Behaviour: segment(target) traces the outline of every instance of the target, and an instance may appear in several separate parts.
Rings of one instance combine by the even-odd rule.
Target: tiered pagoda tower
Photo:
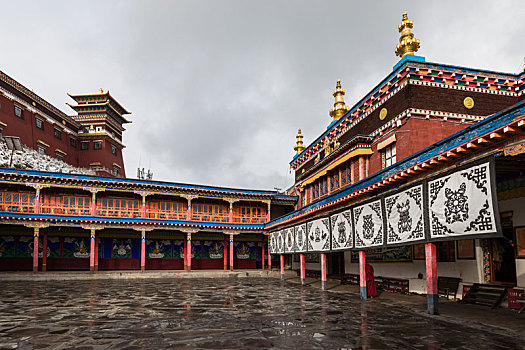
[[[77,104],[67,104],[78,113],[72,118],[82,126],[79,135],[80,150],[85,152],[85,154],[80,153],[79,162],[79,166],[91,168],[103,173],[108,172],[114,175],[125,176],[125,172],[123,164],[122,150],[125,146],[122,142],[122,133],[125,131],[124,124],[131,123],[124,116],[130,113],[110,95],[109,91],[104,92],[101,88],[99,93],[74,95],[68,94]]]

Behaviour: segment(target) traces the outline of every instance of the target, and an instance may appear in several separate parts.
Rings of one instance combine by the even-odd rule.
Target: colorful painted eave
[[[430,62],[424,62],[417,58],[406,56],[394,70],[371,90],[368,94],[355,104],[351,108],[342,118],[332,124],[300,154],[296,154],[289,164],[292,169],[297,169],[315,154],[322,149],[323,142],[326,137],[333,140],[346,131],[346,127],[358,118],[363,116],[383,100],[388,97],[399,88],[399,82],[406,82],[416,80],[422,82],[467,89],[471,88],[490,93],[498,93],[518,96],[525,93],[525,71],[518,74],[498,72]]]
[[[347,201],[355,199],[364,199],[366,195],[375,195],[383,190],[388,189],[403,183],[410,177],[414,175],[423,175],[436,166],[453,163],[457,158],[482,149],[495,143],[499,143],[515,135],[515,129],[522,133],[525,127],[525,100],[520,102],[458,132],[398,162],[393,165],[374,174],[352,185],[342,189],[326,197],[311,203],[306,206],[270,222],[265,225],[266,229],[270,230],[289,225],[304,218],[311,216]]]
[[[221,194],[230,194],[265,197],[269,200],[273,198],[291,203],[295,203],[298,197],[281,194],[275,191],[239,189],[220,187],[159,181],[144,180],[125,178],[115,178],[90,175],[72,174],[39,171],[4,168],[0,168],[0,175],[3,181],[9,176],[25,178],[27,182],[36,182],[41,183],[45,181],[56,181],[62,183],[75,183],[98,187],[103,187],[109,190],[121,190],[123,186],[134,186],[137,191],[150,189],[183,190],[210,193],[216,193],[219,199]]]
[[[98,96],[102,96],[107,98],[107,102],[111,102],[110,103],[115,105],[117,107],[114,109],[120,109],[119,113],[122,115],[129,114],[131,114],[131,112],[127,111],[117,100],[110,95],[109,90],[107,92],[90,94],[72,94],[68,93],[68,95],[78,103],[79,101],[83,101],[89,98],[89,97]]]
[[[52,223],[62,223],[67,222],[80,225],[83,224],[130,225],[151,226],[160,227],[165,226],[213,229],[224,230],[247,230],[251,231],[258,230],[263,231],[264,224],[245,224],[192,221],[174,220],[165,220],[138,218],[130,218],[79,216],[68,216],[40,214],[22,213],[0,212],[0,219],[5,220],[23,220],[28,222],[33,221],[38,221]]]

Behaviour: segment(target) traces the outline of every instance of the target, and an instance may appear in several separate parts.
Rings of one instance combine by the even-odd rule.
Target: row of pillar
[[[427,310],[429,314],[438,314],[438,300],[437,277],[437,258],[436,247],[434,243],[425,243],[425,255],[427,287]],[[360,295],[361,299],[367,299],[367,287],[366,264],[366,256],[365,251],[359,251],[359,255]],[[327,290],[327,273],[326,254],[322,253],[320,254],[321,272],[321,284],[322,290]],[[306,281],[305,270],[305,255],[300,253],[300,273],[301,285],[305,285]],[[280,265],[281,279],[285,280],[284,267],[284,255],[280,254]],[[269,256],[269,262],[272,260]]]

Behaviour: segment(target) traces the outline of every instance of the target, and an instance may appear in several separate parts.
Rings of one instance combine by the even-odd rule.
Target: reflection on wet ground
[[[396,308],[378,300],[362,302],[354,295],[322,292],[316,289],[287,284],[273,279],[253,278],[225,279],[116,280],[71,281],[57,282],[2,282],[2,293],[0,297],[0,348],[49,348],[102,349],[189,348],[219,349],[230,348],[301,348],[460,349],[522,349],[523,339],[489,332],[478,328],[455,324],[416,314],[405,308]]]

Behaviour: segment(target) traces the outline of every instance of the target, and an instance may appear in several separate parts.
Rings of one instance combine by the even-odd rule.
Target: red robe
[[[377,292],[375,283],[374,278],[374,270],[372,266],[366,263],[365,268],[366,280],[367,292],[367,296],[368,298],[375,297],[377,296]]]

